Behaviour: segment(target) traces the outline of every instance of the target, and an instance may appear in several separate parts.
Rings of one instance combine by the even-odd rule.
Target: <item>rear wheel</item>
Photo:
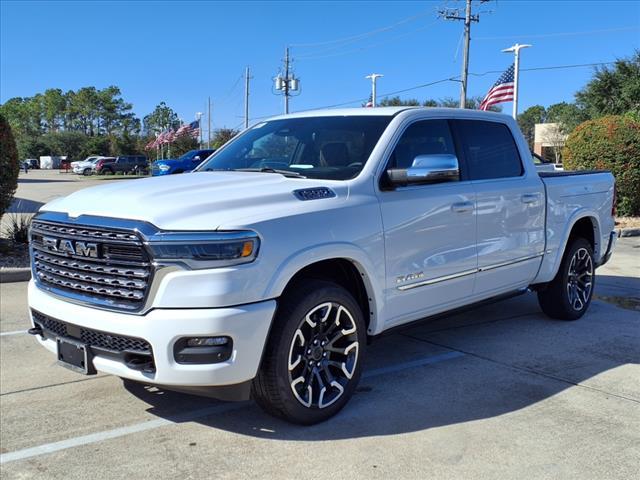
[[[252,393],[258,404],[267,412],[294,423],[309,425],[326,420],[337,413],[346,404],[353,393],[360,378],[366,337],[364,320],[360,307],[350,293],[338,285],[323,280],[308,280],[293,287],[281,300],[266,348],[265,355],[259,372],[253,384]]]
[[[89,168],[85,168],[83,171],[83,175],[86,176],[92,175],[91,174],[91,169]]]
[[[580,318],[587,310],[591,302],[595,280],[595,272],[593,256],[593,250],[589,242],[582,238],[575,238],[568,246],[556,277],[548,284],[546,289],[538,292],[539,303],[544,313],[552,318],[564,320],[575,320]]]

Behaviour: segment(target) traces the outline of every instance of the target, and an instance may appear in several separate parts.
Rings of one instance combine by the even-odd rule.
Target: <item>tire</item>
[[[89,168],[85,168],[83,171],[83,176],[87,176],[91,175],[91,169]]]
[[[281,299],[267,343],[261,366],[252,386],[252,396],[267,413],[296,424],[311,425],[327,420],[343,408],[354,392],[361,375],[366,343],[366,328],[361,309],[351,294],[339,285],[321,280],[308,279],[296,284]]]
[[[576,320],[583,316],[589,307],[592,299],[595,283],[595,266],[592,247],[588,241],[581,237],[573,239],[566,250],[558,272],[553,280],[549,283],[545,289],[538,292],[538,299],[540,307],[546,315],[552,318],[562,320]]]

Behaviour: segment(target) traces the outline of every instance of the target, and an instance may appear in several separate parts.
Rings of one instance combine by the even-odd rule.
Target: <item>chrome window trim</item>
[[[398,290],[403,291],[409,290],[420,287],[434,284],[463,277],[466,276],[516,264],[535,259],[544,255],[544,252],[540,252],[533,255],[522,257],[512,260],[464,271],[444,276],[409,284],[407,284],[396,287]]]

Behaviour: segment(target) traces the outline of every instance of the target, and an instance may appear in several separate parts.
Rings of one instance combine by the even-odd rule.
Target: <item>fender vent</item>
[[[321,199],[337,197],[334,191],[327,187],[314,187],[304,189],[294,190],[293,193],[298,199],[303,201]]]

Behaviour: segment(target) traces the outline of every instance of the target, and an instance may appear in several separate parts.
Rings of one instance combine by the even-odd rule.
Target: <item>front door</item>
[[[476,268],[476,232],[475,195],[470,181],[448,181],[450,182],[401,187],[380,192],[380,203],[384,229],[386,274],[386,328],[436,312],[459,302],[472,294]],[[409,168],[417,155],[438,154],[456,154],[448,120],[421,120],[408,126],[395,147],[386,168]]]

